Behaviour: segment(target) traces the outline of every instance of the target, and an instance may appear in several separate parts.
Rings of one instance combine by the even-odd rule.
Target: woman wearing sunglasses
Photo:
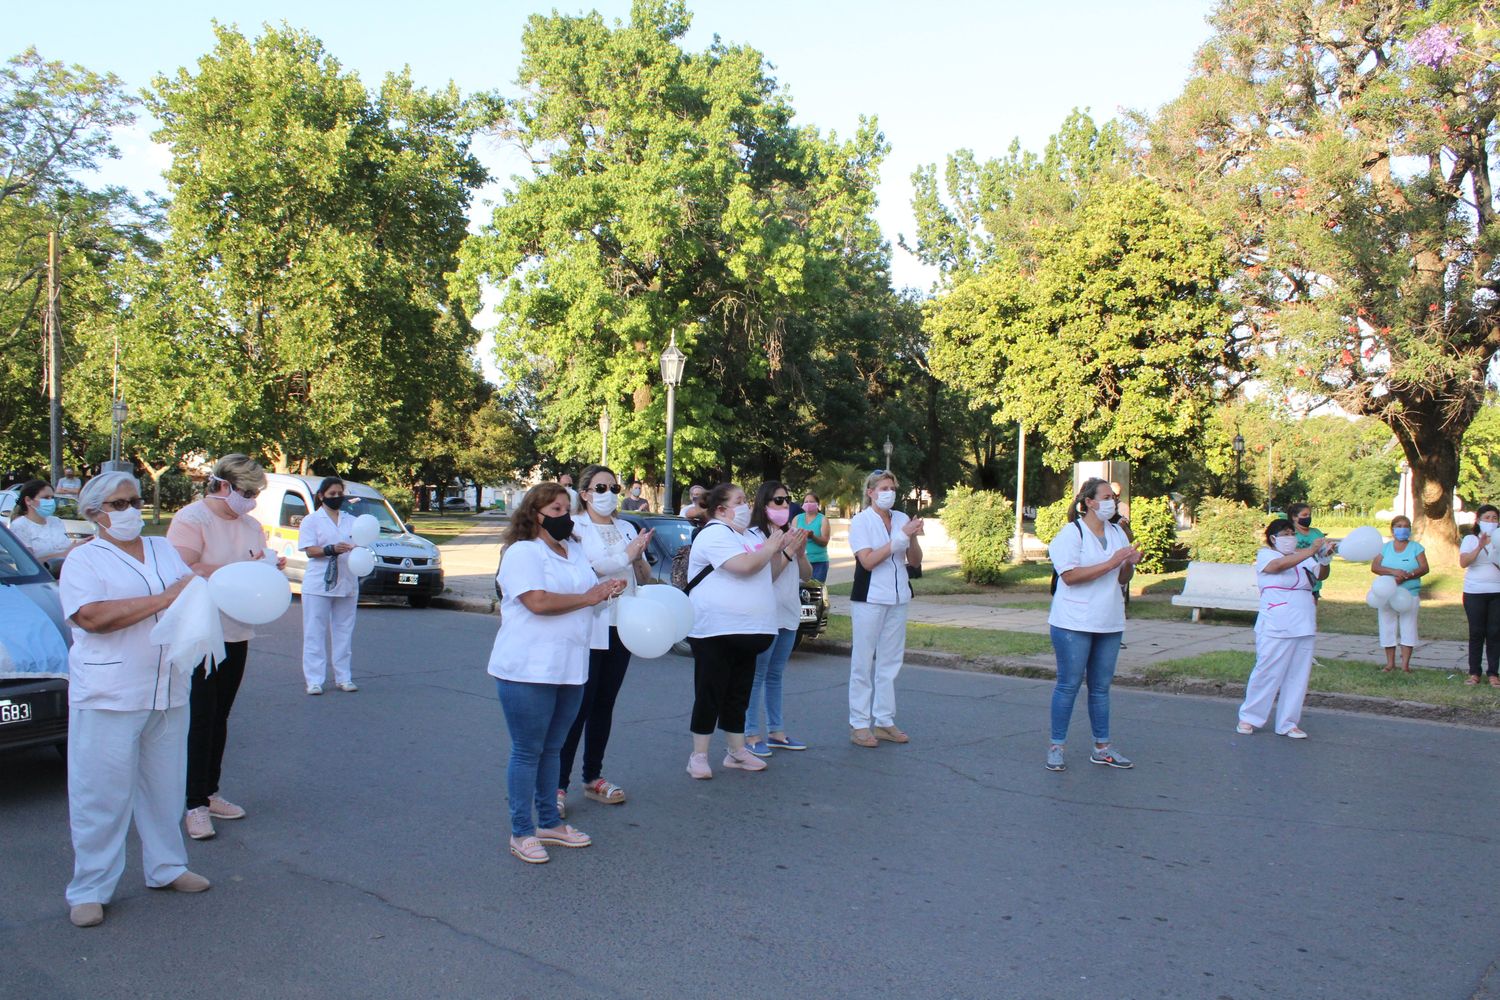
[[[746,714],[746,749],[758,757],[769,757],[776,750],[798,751],[807,749],[807,744],[788,736],[783,725],[783,678],[800,624],[801,609],[800,582],[813,576],[806,552],[809,533],[799,527],[786,532],[782,547],[783,556],[772,558],[772,581],[776,602],[776,636],[771,645],[756,657],[754,679]],[[780,481],[770,481],[759,487],[752,508],[748,536],[765,545],[774,529],[786,529],[791,509],[789,491]]]
[[[186,824],[188,835],[197,841],[215,837],[213,819],[234,820],[245,817],[245,809],[219,796],[219,782],[227,735],[227,722],[244,673],[249,641],[254,635],[254,628],[221,614],[226,659],[216,664],[202,663],[193,671],[188,746]],[[195,574],[208,579],[219,567],[237,562],[260,560],[266,556],[262,526],[250,515],[267,480],[264,468],[244,454],[228,454],[217,461],[208,480],[205,497],[185,507],[173,517],[166,537]],[[278,568],[284,567],[285,559],[278,559]]]
[[[72,625],[73,640],[70,652],[68,779],[69,817],[75,858],[74,875],[66,891],[72,924],[84,928],[100,924],[125,866],[126,834],[133,818],[141,843],[144,875],[147,886],[196,893],[209,888],[208,880],[188,870],[185,844],[179,827],[185,787],[190,675],[165,663],[161,647],[151,641],[152,627],[192,578],[192,572],[166,538],[143,538],[139,481],[124,472],[106,472],[90,480],[78,497],[81,514],[96,525],[96,540],[69,553],[60,585],[62,609]]]
[[[580,739],[584,745],[582,775],[585,797],[606,804],[622,804],[626,797],[623,789],[602,777],[603,760],[612,725],[612,712],[630,661],[630,652],[619,639],[616,617],[617,602],[610,601],[594,607],[587,679],[578,713],[561,748],[557,799],[560,814],[565,816],[565,799]],[[619,581],[625,594],[634,595],[636,584],[650,579],[650,568],[642,555],[653,534],[650,530],[638,534],[631,524],[613,517],[621,494],[617,476],[604,465],[591,465],[583,469],[578,479],[582,486],[574,512],[574,526],[585,558],[590,562],[600,582]]]

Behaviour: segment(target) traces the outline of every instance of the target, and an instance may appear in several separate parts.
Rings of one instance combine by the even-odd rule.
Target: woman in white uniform
[[[53,488],[45,480],[31,480],[21,487],[16,505],[12,511],[10,529],[39,562],[46,562],[61,559],[86,540],[74,541],[70,539],[62,522],[54,513],[55,501]]]
[[[149,640],[153,626],[191,579],[192,573],[165,538],[142,538],[141,498],[136,478],[113,471],[91,479],[79,497],[81,513],[96,524],[97,540],[69,554],[61,583],[61,602],[74,634],[70,652],[68,785],[70,822],[75,861],[73,878],[65,891],[72,923],[82,928],[99,924],[125,867],[126,832],[133,818],[140,841],[147,886],[196,893],[210,888],[208,880],[190,871],[179,821],[185,790],[190,671],[174,669],[165,662],[163,649]]]
[[[1259,550],[1255,563],[1261,602],[1256,622],[1256,663],[1249,678],[1235,731],[1246,736],[1265,724],[1276,701],[1276,733],[1295,739],[1308,737],[1299,724],[1314,655],[1316,623],[1315,583],[1327,577],[1334,540],[1324,537],[1299,550],[1295,530],[1292,520],[1277,518],[1265,529],[1265,546]]]
[[[303,618],[303,669],[307,695],[322,695],[330,664],[329,643],[331,638],[333,674],[338,690],[350,693],[358,690],[352,678],[352,640],[360,583],[348,564],[348,553],[355,548],[352,538],[353,517],[340,513],[345,500],[345,481],[334,475],[321,481],[314,498],[316,507],[300,524],[297,545],[308,558],[301,594]]]

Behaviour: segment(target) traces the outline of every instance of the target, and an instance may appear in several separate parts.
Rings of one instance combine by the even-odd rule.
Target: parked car
[[[346,516],[373,515],[380,524],[380,537],[370,546],[377,558],[374,571],[360,581],[360,597],[405,597],[414,608],[426,607],[445,588],[438,546],[414,533],[413,527],[400,521],[390,504],[379,491],[367,485],[345,480],[346,502],[341,512]],[[315,477],[270,473],[252,516],[259,520],[266,534],[268,547],[287,558],[285,573],[299,591],[308,560],[296,544],[302,519],[313,510],[313,495],[322,479]]]
[[[68,681],[63,677],[24,678],[0,679],[0,750],[12,750],[36,746],[52,745],[65,755],[68,729]],[[60,633],[66,646],[71,643],[71,631],[64,620],[57,584],[48,570],[35,560],[21,542],[0,524],[0,586],[14,588],[39,607]],[[66,660],[56,665],[56,672],[66,674]]]
[[[472,510],[472,506],[464,497],[457,496],[445,498],[440,505],[442,511],[468,512]]]

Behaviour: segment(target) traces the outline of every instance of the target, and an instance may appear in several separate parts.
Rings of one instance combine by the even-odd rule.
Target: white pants
[[[894,725],[896,704],[894,682],[903,664],[906,636],[907,604],[886,605],[855,601],[850,604],[852,627],[852,645],[849,687],[850,726],[857,729]]]
[[[306,685],[323,685],[327,679],[329,664],[328,648],[331,631],[332,665],[336,683],[351,683],[352,637],[358,596],[332,597],[305,594],[301,597],[303,616],[303,668]]]
[[[1283,734],[1298,726],[1310,676],[1316,637],[1275,638],[1257,634],[1256,640],[1257,660],[1247,683],[1245,699],[1239,710],[1239,721],[1258,728],[1266,723],[1274,699],[1276,703],[1276,733]]]
[[[1400,645],[1414,648],[1417,644],[1417,622],[1418,606],[1415,601],[1408,612],[1399,614],[1387,607],[1378,608],[1378,627],[1380,644],[1384,648],[1390,648]]]
[[[68,789],[70,826],[75,858],[74,874],[65,894],[69,905],[110,902],[126,863],[126,835],[133,817],[141,843],[146,885],[166,886],[186,871],[187,855],[180,824],[185,796],[189,705],[161,711],[120,711],[74,708],[69,712]]]

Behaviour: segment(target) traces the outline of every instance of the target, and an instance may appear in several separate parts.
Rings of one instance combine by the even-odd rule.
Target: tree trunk
[[[1391,427],[1413,472],[1413,536],[1420,540],[1427,552],[1430,563],[1452,567],[1457,565],[1458,538],[1453,506],[1455,490],[1459,474],[1459,449],[1462,438],[1445,434],[1437,419],[1415,419],[1407,425]]]

